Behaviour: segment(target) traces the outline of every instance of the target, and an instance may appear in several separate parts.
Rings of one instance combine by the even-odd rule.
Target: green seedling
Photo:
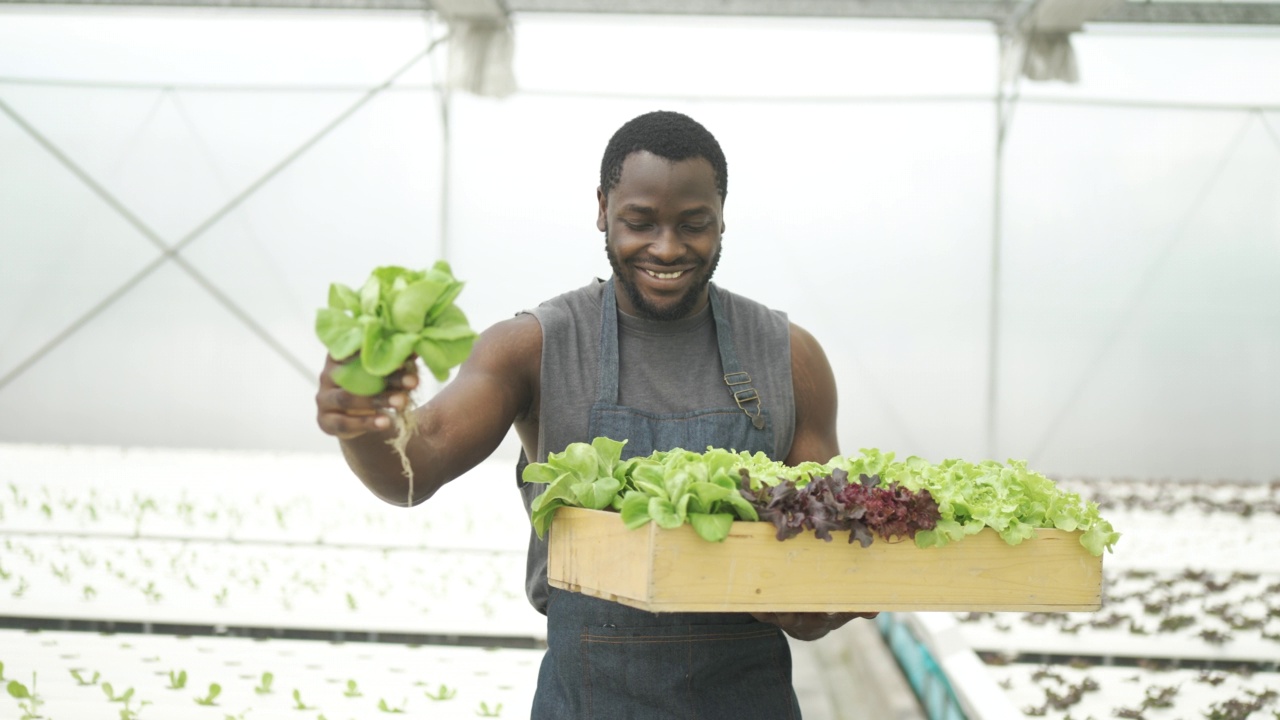
[[[316,709],[315,707],[306,705],[301,698],[300,690],[294,688],[292,695],[295,705],[294,709],[303,711]]]
[[[244,720],[245,716],[249,711],[249,709],[247,709],[236,715],[228,714],[224,715],[224,720]]]
[[[19,706],[23,713],[19,720],[37,720],[43,717],[37,712],[44,701],[37,693],[36,673],[32,672],[32,686],[29,688],[15,680],[9,682],[6,689],[9,695],[19,701]]]
[[[168,674],[169,680],[168,689],[178,690],[183,689],[186,685],[188,676],[186,671],[182,670],[175,672],[171,670]]]
[[[196,696],[195,701],[196,703],[203,706],[216,706],[216,699],[222,690],[221,686],[215,683],[211,683],[207,695],[203,697]]]
[[[482,701],[478,710],[477,710],[476,715],[483,717],[499,717],[502,709],[502,704],[498,703],[491,708],[488,704]]]
[[[424,692],[426,697],[434,701],[438,701],[449,700],[456,696],[457,692],[457,688],[450,688],[443,684],[441,684],[437,692],[434,694],[429,691]]]
[[[407,705],[407,700],[403,701],[401,707],[391,707],[384,698],[379,700],[378,708],[381,712],[395,714],[405,714],[404,706]]]
[[[130,688],[120,695],[115,694],[113,687],[110,683],[102,682],[101,686],[108,699],[109,702],[119,702],[127,704],[134,694],[134,689]]]
[[[101,675],[95,670],[91,678],[86,679],[78,669],[71,669],[70,673],[79,686],[87,686],[96,685]]]
[[[96,589],[91,586],[85,585],[82,591],[83,600],[90,601],[96,598],[97,593]]]
[[[269,672],[263,672],[259,685],[254,688],[255,693],[261,695],[272,693],[272,684],[275,676]]]
[[[137,708],[132,707],[130,701],[126,700],[124,702],[125,707],[120,710],[120,720],[138,720],[139,714],[143,707],[152,703],[148,701],[140,701]]]
[[[349,679],[346,684],[346,688],[343,694],[347,697],[352,698],[357,697],[361,697],[362,695],[358,688],[355,680]]]
[[[346,601],[350,610],[357,610],[357,603],[354,595],[349,592],[346,595]]]
[[[220,591],[214,595],[214,599],[217,606],[221,607],[225,605],[228,593],[228,589],[224,586]]]
[[[0,661],[0,681],[4,681],[4,663]]]

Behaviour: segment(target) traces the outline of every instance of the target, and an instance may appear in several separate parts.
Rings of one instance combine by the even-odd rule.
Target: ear
[[[597,186],[597,192],[598,210],[597,227],[600,232],[607,232],[607,216],[606,212],[607,206],[607,198],[601,187]]]

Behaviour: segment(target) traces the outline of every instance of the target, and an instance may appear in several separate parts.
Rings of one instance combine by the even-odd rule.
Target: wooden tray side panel
[[[562,508],[557,515],[549,575],[552,584],[654,611],[802,611],[821,612],[912,611],[1092,611],[1101,607],[1101,558],[1090,555],[1079,543],[1079,533],[1038,529],[1036,538],[1011,547],[990,530],[940,548],[919,549],[910,541],[892,543],[879,539],[865,549],[839,536],[829,543],[807,535],[779,542],[771,524],[738,522],[724,543],[708,543],[689,528],[626,530],[615,514]],[[559,541],[577,548],[557,547]]]
[[[558,509],[549,535],[548,580],[551,586],[646,609],[650,601],[650,580],[652,564],[652,536],[657,528],[652,525],[636,530],[627,529],[616,513],[562,507]]]

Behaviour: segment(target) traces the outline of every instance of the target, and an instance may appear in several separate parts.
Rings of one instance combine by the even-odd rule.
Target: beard
[[[720,252],[718,247],[709,264],[700,264],[691,271],[697,273],[705,270],[705,274],[694,282],[684,294],[673,304],[665,307],[656,305],[643,295],[624,269],[608,239],[607,231],[605,235],[606,252],[615,277],[624,290],[638,314],[643,318],[660,321],[671,321],[687,317],[698,302],[702,293],[708,286],[720,259]]]

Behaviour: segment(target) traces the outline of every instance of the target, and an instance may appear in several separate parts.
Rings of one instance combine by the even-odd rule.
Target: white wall
[[[435,28],[413,14],[3,7],[0,15],[0,152],[0,441],[318,450],[334,447],[314,426],[312,395],[323,352],[310,327],[330,281],[358,284],[375,264],[425,265],[440,255],[440,118],[430,61],[420,62],[183,249],[180,257],[307,370],[289,363],[172,260],[165,262],[16,377],[11,372],[161,254],[146,232],[170,245],[193,230],[420,51]],[[612,130],[634,115],[657,107],[689,112],[720,137],[731,167],[721,284],[782,308],[823,342],[840,383],[842,447],[879,447],[932,458],[985,456],[997,42],[987,25],[839,21],[522,16],[517,19],[517,94],[505,100],[453,97],[447,255],[468,286],[459,302],[481,328],[609,270],[593,222],[599,156]],[[1280,472],[1280,86],[1280,31],[1101,27],[1076,38],[1083,80],[1076,86],[1024,84],[1006,148],[996,452],[1054,473],[1275,478]],[[30,126],[134,214],[147,231],[127,221],[19,123]]]

